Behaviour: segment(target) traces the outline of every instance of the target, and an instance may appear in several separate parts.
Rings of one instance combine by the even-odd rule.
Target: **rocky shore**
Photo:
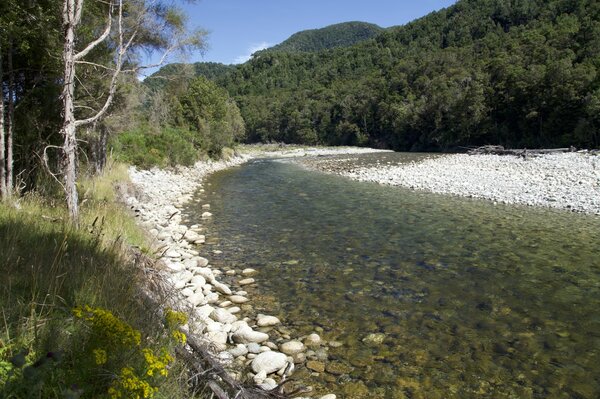
[[[312,161],[304,164],[312,168],[348,177],[355,180],[375,182],[388,185],[401,186],[438,193],[491,200],[498,203],[548,207],[600,215],[600,158],[597,154],[584,152],[531,156],[526,159],[517,156],[481,155],[473,155],[459,154],[424,157],[418,161],[389,165],[357,166],[346,159],[339,163],[332,159]]]
[[[153,239],[160,263],[164,266],[159,275],[171,294],[169,302],[166,306],[187,312],[190,316],[187,332],[207,343],[210,347],[215,358],[238,380],[251,380],[260,388],[267,390],[275,389],[281,381],[292,374],[297,366],[303,365],[312,372],[323,368],[329,346],[338,344],[323,341],[317,332],[305,336],[293,338],[277,317],[254,312],[251,299],[246,290],[257,285],[258,272],[250,268],[220,270],[212,266],[209,260],[211,253],[204,245],[207,232],[201,222],[188,226],[183,223],[182,207],[191,200],[197,190],[203,192],[202,183],[204,178],[213,172],[238,165],[258,157],[286,157],[322,154],[361,153],[364,149],[298,149],[266,152],[254,150],[225,161],[198,162],[194,167],[170,171],[157,169],[141,170],[131,167],[129,171],[130,178],[137,192],[136,196],[127,198],[126,202],[134,211]],[[202,204],[202,220],[211,219],[210,204]],[[335,399],[335,394],[327,394],[320,399]]]

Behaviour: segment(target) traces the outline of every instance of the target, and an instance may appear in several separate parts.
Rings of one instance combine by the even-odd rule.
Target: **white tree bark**
[[[63,58],[64,66],[62,98],[63,120],[62,127],[60,133],[63,138],[63,143],[61,161],[61,167],[63,174],[65,193],[69,215],[72,221],[77,223],[79,216],[78,195],[76,185],[76,161],[77,147],[75,123],[74,106],[75,62],[74,56],[75,52],[74,50],[75,28],[79,22],[77,16],[81,16],[81,10],[75,9],[82,6],[82,0],[77,0],[77,6],[76,5],[74,0],[64,0],[63,9],[63,25],[64,35]]]
[[[7,55],[9,79],[8,84],[8,111],[6,139],[6,197],[10,197],[12,193],[14,184],[13,183],[13,174],[14,176],[13,167],[14,162],[13,159],[13,145],[14,125],[15,93],[14,71],[13,64],[13,44],[12,39],[9,41],[8,56]]]
[[[4,108],[4,96],[0,95],[0,198],[6,198],[8,194],[7,192],[6,179],[6,174],[5,143]],[[2,54],[2,48],[0,42],[0,93],[2,92],[3,81]]]

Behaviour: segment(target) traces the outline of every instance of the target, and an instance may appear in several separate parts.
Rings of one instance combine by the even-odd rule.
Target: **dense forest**
[[[463,146],[493,143],[519,147],[600,146],[600,3],[592,0],[527,0],[511,1],[489,0],[462,0],[452,7],[429,15],[410,24],[383,32],[373,40],[350,47],[315,54],[275,53],[261,54],[220,81],[239,102],[250,140],[337,144],[371,145],[399,150],[445,150]]]
[[[245,121],[248,141],[281,141],[289,143],[366,145],[401,150],[455,150],[465,146],[500,144],[510,147],[553,147],[558,146],[599,147],[600,140],[600,3],[591,0],[461,0],[451,7],[428,15],[407,25],[384,30],[375,37],[351,46],[312,52],[299,51],[293,46],[282,46],[276,51],[267,50],[257,53],[249,62],[212,77],[235,98]]]
[[[328,26],[324,28],[307,30],[296,33],[283,42],[263,51],[264,52],[273,52],[277,51],[284,52],[316,52],[329,49],[344,47],[348,47],[371,38],[380,33],[384,29],[376,25],[357,21],[352,21]]]
[[[181,41],[185,16],[175,13],[166,1],[147,9],[143,0],[113,4],[127,4],[124,24],[132,24],[136,13],[144,12],[143,26],[123,25],[123,31],[138,34],[123,56],[114,57],[119,44],[113,23],[111,32],[73,64],[73,92],[69,94],[72,111],[65,107],[64,32],[61,5],[70,3],[53,0],[26,2],[11,0],[0,3],[0,74],[2,78],[0,175],[4,187],[23,187],[34,187],[43,178],[64,179],[65,129],[71,117],[77,127],[77,136],[71,133],[70,145],[79,160],[84,160],[101,171],[109,147],[118,158],[143,166],[191,164],[204,152],[215,157],[237,141],[371,146],[399,150],[452,150],[483,144],[499,144],[509,147],[596,147],[600,146],[600,3],[590,0],[464,0],[406,25],[383,29],[371,24],[353,22],[297,33],[280,45],[255,53],[251,60],[241,65],[206,63],[167,65],[140,83],[135,76],[145,70],[139,58],[144,52],[202,45],[203,41]],[[74,45],[74,57],[103,33],[109,3],[88,1]],[[162,31],[155,29],[159,22],[170,28]]]

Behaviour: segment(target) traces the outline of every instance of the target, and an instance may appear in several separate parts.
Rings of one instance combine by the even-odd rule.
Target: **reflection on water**
[[[215,219],[208,227],[209,237],[224,254],[213,263],[236,267],[253,267],[261,272],[256,278],[265,303],[258,304],[258,294],[251,294],[258,308],[280,317],[298,336],[318,329],[326,339],[343,342],[343,346],[329,349],[327,362],[345,366],[342,375],[324,372],[310,380],[315,387],[325,387],[345,397],[442,398],[599,398],[600,390],[600,218],[551,210],[495,205],[487,201],[471,200],[358,182],[305,170],[290,162],[262,161],[213,175],[202,202],[210,202]],[[198,218],[202,209],[189,207],[190,222]],[[384,340],[380,344],[364,338],[375,333]],[[384,155],[399,160],[403,154]],[[299,375],[309,375],[308,370],[300,370]]]

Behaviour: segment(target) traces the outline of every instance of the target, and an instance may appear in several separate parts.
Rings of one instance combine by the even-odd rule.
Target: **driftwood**
[[[565,148],[547,149],[506,149],[502,146],[491,145],[487,145],[476,148],[469,150],[468,153],[470,155],[493,154],[494,155],[509,155],[520,156],[526,158],[530,155],[537,155],[559,153],[573,152],[577,149],[574,147]]]

